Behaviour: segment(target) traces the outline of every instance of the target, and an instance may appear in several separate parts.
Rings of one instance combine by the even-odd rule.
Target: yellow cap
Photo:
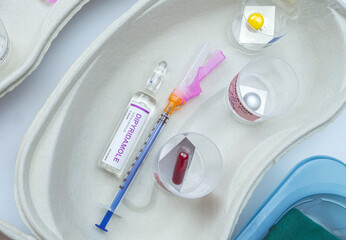
[[[259,13],[254,13],[249,16],[248,21],[249,26],[255,30],[257,30],[261,29],[264,23],[264,19],[263,15],[262,15]]]

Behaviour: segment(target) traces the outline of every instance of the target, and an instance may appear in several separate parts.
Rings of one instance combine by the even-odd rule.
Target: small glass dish
[[[176,135],[166,142],[162,148],[157,159],[154,163],[154,175],[159,185],[164,189],[180,197],[190,199],[199,198],[208,194],[214,190],[220,181],[222,174],[222,158],[219,149],[213,141],[207,137],[198,133],[189,132]],[[186,137],[193,145],[195,147],[192,156],[191,162],[186,170],[182,183],[178,186],[172,182],[174,168],[180,147],[177,148],[178,144],[182,142]],[[164,163],[163,159],[169,154],[173,156],[170,163]]]
[[[234,48],[249,54],[258,52],[269,46],[287,34],[297,24],[300,14],[300,6],[298,0],[243,0],[237,15],[234,17],[228,33],[230,40]],[[249,20],[255,13],[262,17],[262,25],[259,29],[255,29],[250,25],[251,21]]]
[[[261,56],[253,59],[234,77],[226,91],[226,104],[236,118],[242,122],[251,123],[260,121],[281,115],[287,112],[293,108],[299,96],[299,81],[296,73],[292,67],[285,61],[277,57],[269,56]]]

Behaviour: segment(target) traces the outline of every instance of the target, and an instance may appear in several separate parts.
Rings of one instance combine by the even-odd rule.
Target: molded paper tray
[[[19,1],[11,0],[4,0],[0,2],[0,16],[8,33],[10,42],[10,50],[6,60],[3,65],[0,65],[0,97],[12,90],[19,84],[38,66],[53,40],[68,21],[72,18],[74,14],[78,12],[84,4],[90,0],[58,0],[55,4],[51,4],[44,0],[23,0]]]
[[[287,151],[300,141],[324,127],[345,107],[346,91],[345,7],[341,3],[333,1],[301,1],[302,15],[298,25],[288,35],[265,51],[269,54],[282,57],[294,67],[300,79],[301,91],[296,107],[284,116],[253,125],[245,125],[233,119],[224,104],[224,95],[227,87],[233,77],[253,56],[244,55],[234,50],[227,37],[227,30],[238,6],[231,1],[184,0],[156,1],[143,0],[110,26],[89,48],[72,67],[59,84],[35,119],[24,140],[18,157],[15,180],[16,200],[21,216],[37,238],[55,239],[226,239],[232,231],[240,214],[252,192],[266,171]],[[124,218],[113,217],[108,227],[109,233],[104,233],[93,225],[100,222],[106,210],[100,206],[110,204],[121,180],[99,168],[97,164],[131,96],[145,85],[146,79],[159,61],[166,60],[169,65],[168,75],[157,96],[159,106],[143,136],[137,149],[141,146],[166,103],[168,95],[181,79],[195,52],[206,41],[210,41],[215,47],[223,50],[228,59],[202,82],[203,94],[189,102],[180,110],[173,115],[147,158],[123,203]],[[156,186],[152,172],[152,163],[164,142],[174,135],[186,131],[199,132],[209,137],[218,145],[224,160],[223,176],[218,187],[208,196],[195,200],[181,199],[163,191]]]

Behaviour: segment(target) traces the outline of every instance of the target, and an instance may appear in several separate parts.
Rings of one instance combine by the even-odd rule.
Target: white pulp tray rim
[[[40,136],[42,130],[49,121],[51,116],[54,114],[54,110],[59,104],[59,100],[63,99],[78,79],[76,77],[82,69],[82,66],[86,64],[100,49],[106,40],[133,16],[142,10],[148,9],[157,3],[157,1],[143,0],[137,3],[109,27],[81,56],[72,66],[60,82],[36,117],[26,134],[20,148],[17,160],[15,175],[15,196],[17,207],[22,218],[31,231],[39,238],[48,239],[49,235],[46,226],[42,225],[40,220],[33,216],[30,207],[29,199],[26,198],[24,188],[24,176],[25,166],[30,163],[30,151],[36,138]],[[260,171],[257,171],[246,191],[241,192],[241,197],[242,201],[238,202],[239,205],[236,211],[233,223],[229,223],[231,233],[241,212],[252,193],[268,169],[285,153],[297,144],[315,133],[319,131],[336,118],[346,106],[346,95],[341,101],[333,105],[333,114],[328,116],[323,116],[314,122],[314,126],[310,126],[303,132],[298,132],[285,141],[285,145],[275,155],[271,155],[270,159]],[[242,163],[239,167],[233,179],[239,179],[237,175],[241,174],[245,163]],[[240,181],[238,184],[242,184]],[[238,180],[233,180],[237,182]]]
[[[55,106],[54,103],[59,101],[59,99],[64,97],[64,92],[69,89],[69,85],[73,85],[73,82],[68,82],[68,79],[73,79],[74,75],[77,75],[79,66],[85,64],[88,60],[97,50],[101,46],[103,42],[102,40],[106,40],[108,31],[106,30],[83,52],[83,53],[71,67],[58,84],[42,108],[35,117],[34,121],[30,126],[24,137],[18,153],[16,164],[14,180],[14,192],[16,205],[22,220],[33,234],[40,239],[49,239],[44,230],[41,232],[41,225],[37,223],[35,217],[27,213],[26,210],[30,208],[28,203],[24,195],[24,191],[18,190],[24,188],[21,186],[24,168],[23,168],[25,160],[21,161],[23,154],[24,156],[30,151],[30,147],[35,138],[40,133],[40,129],[45,123]],[[140,5],[140,1],[139,1],[106,29],[112,28],[112,26],[119,26],[128,19],[132,12],[134,12],[137,6]]]
[[[44,56],[50,47],[51,44],[56,37],[63,28],[72,18],[84,5],[91,0],[78,0],[77,2],[70,1],[71,6],[67,7],[67,11],[61,13],[61,17],[56,19],[52,28],[46,30],[45,34],[40,42],[28,56],[23,63],[23,64],[10,73],[3,79],[0,80],[0,98],[2,97],[15,88],[21,83],[38,67]],[[17,37],[9,35],[10,46],[9,53],[4,63],[0,67],[1,68],[5,68],[9,61],[11,61],[11,55],[13,51],[11,43],[11,39]],[[52,8],[59,7],[59,1],[56,3],[51,5]]]

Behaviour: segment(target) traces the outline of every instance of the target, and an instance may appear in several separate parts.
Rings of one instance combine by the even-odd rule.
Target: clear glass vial
[[[163,61],[159,63],[151,76],[148,80],[145,89],[136,93],[131,99],[126,111],[115,132],[110,143],[103,156],[99,161],[99,166],[119,177],[121,177],[131,162],[129,158],[130,157],[150,118],[156,107],[155,93],[161,85],[163,78],[167,70],[167,63]]]

